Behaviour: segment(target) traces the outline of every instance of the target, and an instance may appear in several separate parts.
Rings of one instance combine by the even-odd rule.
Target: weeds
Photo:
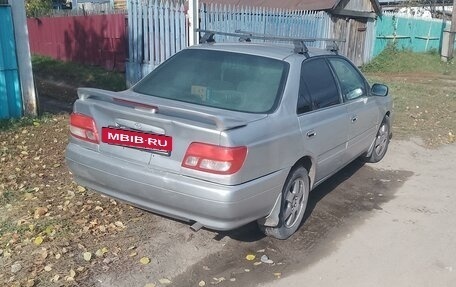
[[[4,131],[13,130],[21,127],[32,126],[39,126],[40,124],[45,123],[52,120],[52,115],[50,114],[44,114],[36,118],[30,117],[26,117],[15,119],[0,119],[0,132]]]
[[[456,66],[453,62],[445,63],[440,60],[440,56],[436,51],[432,51],[425,53],[416,53],[405,50],[400,50],[393,46],[390,46],[386,49],[368,64],[362,67],[362,72],[373,73],[403,73],[407,72],[424,73],[436,73],[444,75],[456,75]]]
[[[122,73],[107,71],[99,67],[83,65],[75,63],[59,61],[43,56],[32,56],[32,62],[33,70],[35,75],[41,78],[74,85],[76,87],[85,86],[111,90],[116,91],[124,90],[126,87],[125,78]]]

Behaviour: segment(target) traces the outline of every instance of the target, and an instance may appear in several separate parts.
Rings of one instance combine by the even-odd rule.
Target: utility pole
[[[37,116],[37,102],[34,83],[31,60],[31,55],[29,43],[28,31],[26,17],[24,0],[13,0],[9,2],[11,6],[14,26],[14,31],[16,42],[16,46],[18,62],[18,66],[24,110],[24,114],[27,116]]]
[[[456,31],[456,0],[454,2],[453,0],[452,18],[450,31],[449,36],[448,55],[449,57],[448,58],[449,60],[453,59],[454,53],[454,46]]]

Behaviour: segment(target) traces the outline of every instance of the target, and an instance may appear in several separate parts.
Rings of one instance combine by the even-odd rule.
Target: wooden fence
[[[126,71],[127,85],[130,86],[138,81],[161,63],[179,51],[187,47],[188,29],[186,14],[183,4],[165,1],[155,0],[127,0],[129,45],[129,54]]]
[[[227,32],[233,32],[236,30],[246,31],[260,34],[299,38],[329,38],[331,20],[328,14],[324,12],[306,11],[294,11],[290,10],[254,7],[249,7],[209,4],[211,5],[202,4],[200,9],[201,27],[203,29]],[[229,36],[217,36],[216,40],[219,42],[232,41],[237,41],[237,39]],[[325,47],[327,43],[321,42],[316,42],[307,44],[310,46]]]
[[[186,12],[183,5],[178,2],[151,0],[127,0],[128,19],[129,53],[126,71],[127,85],[131,86],[171,56],[188,46],[188,25]],[[325,12],[299,11],[294,11],[277,9],[200,4],[200,27],[204,29],[229,32],[241,30],[262,34],[306,38],[329,38],[331,19]],[[217,36],[216,40],[220,42],[238,40],[231,37]],[[309,43],[309,46],[325,47],[325,43],[319,42]]]

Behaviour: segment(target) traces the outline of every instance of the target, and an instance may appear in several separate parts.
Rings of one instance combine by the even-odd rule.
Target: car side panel
[[[325,109],[319,110],[299,116],[299,121],[302,134],[302,143],[311,153],[316,155],[316,172],[315,181],[317,182],[331,174],[340,168],[344,164],[344,160],[348,135],[348,120],[345,105],[338,105]],[[315,135],[309,137],[309,133],[314,133]]]
[[[366,96],[346,103],[349,120],[349,140],[348,140],[346,157],[344,161],[346,163],[350,162],[357,157],[368,150],[376,135],[379,124],[379,110],[377,101],[374,97]]]

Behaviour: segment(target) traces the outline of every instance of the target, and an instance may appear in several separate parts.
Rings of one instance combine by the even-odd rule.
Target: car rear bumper
[[[182,220],[198,222],[208,228],[216,230],[231,230],[268,215],[272,208],[288,174],[288,170],[282,170],[240,185],[230,186],[200,180],[131,163],[103,155],[98,152],[71,143],[67,146],[66,155],[67,165],[74,175],[77,182],[109,196],[122,200],[147,210]]]

